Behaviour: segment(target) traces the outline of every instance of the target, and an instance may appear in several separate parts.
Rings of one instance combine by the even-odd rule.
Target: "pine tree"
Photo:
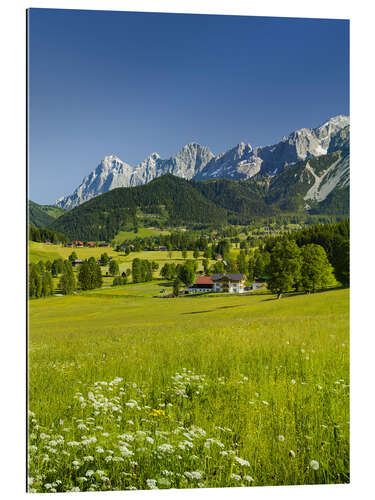
[[[173,284],[173,295],[174,297],[178,297],[180,289],[180,282],[178,278],[176,278]]]

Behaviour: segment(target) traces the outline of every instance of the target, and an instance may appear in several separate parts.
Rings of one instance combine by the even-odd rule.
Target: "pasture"
[[[116,252],[112,247],[100,247],[90,248],[86,247],[80,248],[72,248],[50,244],[41,243],[29,241],[29,263],[36,263],[40,261],[52,261],[59,258],[68,259],[69,255],[74,251],[77,255],[78,259],[87,259],[93,256],[95,259],[99,259],[102,254],[106,253],[118,262],[120,274],[133,266],[131,261],[135,258],[145,259],[157,262],[159,266],[158,270],[154,272],[154,277],[159,278],[161,269],[165,263],[183,264],[186,259],[182,259],[182,251],[173,251],[170,253],[167,251],[148,251],[132,252],[128,255],[122,252]],[[102,266],[103,286],[111,286],[113,280],[112,276],[106,276],[106,271],[108,271],[108,266]],[[203,270],[202,259],[202,251],[198,261],[198,271]],[[193,251],[187,251],[187,259],[193,259]],[[58,285],[59,279],[54,279],[54,283],[55,289]],[[235,248],[232,253],[236,255],[239,250]],[[210,260],[210,266],[216,261]],[[78,269],[79,268],[75,268],[75,273]]]
[[[149,283],[107,288],[64,297],[53,297],[29,301],[29,393],[30,425],[29,491],[98,491],[105,490],[336,483],[349,482],[349,290],[335,290],[309,295],[296,295],[277,300],[272,295],[216,295],[162,299],[154,298],[166,285],[162,280]]]

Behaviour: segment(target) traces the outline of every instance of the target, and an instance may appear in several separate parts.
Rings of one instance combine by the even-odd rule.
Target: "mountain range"
[[[340,115],[328,120],[318,127],[310,129],[304,128],[293,132],[274,145],[254,148],[249,144],[241,142],[233,148],[215,156],[210,149],[195,142],[186,145],[176,154],[167,159],[162,159],[157,153],[153,153],[140,163],[134,167],[113,155],[106,156],[70,195],[59,198],[54,205],[69,210],[97,196],[119,187],[132,187],[146,184],[155,179],[169,174],[186,180],[201,181],[218,179],[247,180],[254,178],[269,185],[279,184],[278,177],[285,181],[287,179],[294,185],[300,181],[302,187],[309,187],[303,193],[306,209],[314,209],[315,204],[329,203],[329,198],[337,198],[337,191],[349,186],[349,117]],[[314,158],[318,158],[338,152],[335,162],[327,163],[326,168],[318,171],[312,166]],[[292,173],[291,168],[300,164],[304,162],[303,172]]]

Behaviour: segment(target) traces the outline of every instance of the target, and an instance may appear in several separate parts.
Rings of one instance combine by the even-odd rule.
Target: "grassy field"
[[[157,228],[145,227],[141,227],[137,232],[131,231],[120,231],[114,238],[115,243],[120,244],[124,242],[125,240],[129,241],[138,238],[154,237],[162,234],[167,235],[165,234],[170,234],[170,231],[165,230],[161,230]]]
[[[165,263],[170,263],[181,264],[185,262],[180,251],[172,251],[170,256],[168,251],[141,251],[127,255],[117,252],[111,248],[71,248],[55,245],[29,241],[29,262],[36,263],[40,261],[52,261],[59,258],[67,259],[73,251],[77,254],[78,259],[87,259],[92,256],[99,259],[102,254],[106,253],[119,263],[120,273],[132,268],[132,260],[135,258],[145,259],[159,263],[159,269],[153,273],[156,278],[160,277],[160,270]],[[102,266],[103,281],[103,285],[107,286],[111,285],[113,281],[113,277],[106,277],[105,275],[108,270],[108,266]],[[202,255],[198,260],[199,264],[198,271],[203,270],[202,259]],[[187,259],[193,259],[193,251],[187,251]],[[239,251],[238,249],[233,249],[233,255],[237,255]],[[56,287],[59,280],[55,278],[54,285]],[[216,261],[210,260],[210,266]]]
[[[166,299],[153,298],[166,283],[156,282],[110,288],[64,297],[54,297],[30,301],[29,362],[30,454],[30,491],[61,491],[207,487],[329,483],[349,482],[349,375],[348,290],[336,290],[310,295],[298,295],[276,300],[270,295],[239,296],[215,295]]]

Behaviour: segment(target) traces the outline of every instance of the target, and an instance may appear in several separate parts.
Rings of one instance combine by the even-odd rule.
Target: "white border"
[[[371,213],[374,184],[374,114],[373,14],[370,2],[316,0],[312,2],[267,0],[257,3],[233,0],[229,3],[222,1],[195,0],[175,2],[169,1],[122,1],[116,0],[34,1],[12,0],[2,6],[0,34],[2,55],[1,98],[1,140],[2,222],[1,259],[2,267],[0,291],[2,296],[1,337],[1,421],[0,426],[2,437],[0,452],[1,492],[5,498],[26,498],[24,491],[25,453],[25,296],[24,289],[25,265],[25,9],[29,7],[204,13],[293,17],[338,18],[351,20],[351,159],[352,295],[351,353],[352,363],[352,423],[351,484],[342,486],[265,487],[249,489],[191,490],[143,492],[80,493],[91,499],[121,497],[167,499],[213,498],[224,499],[230,495],[236,498],[274,498],[283,499],[327,497],[345,499],[358,495],[366,499],[373,490],[372,480],[374,465],[374,419],[373,388],[374,340],[375,334],[372,314],[374,299],[373,245]],[[72,498],[60,493],[59,498]]]

